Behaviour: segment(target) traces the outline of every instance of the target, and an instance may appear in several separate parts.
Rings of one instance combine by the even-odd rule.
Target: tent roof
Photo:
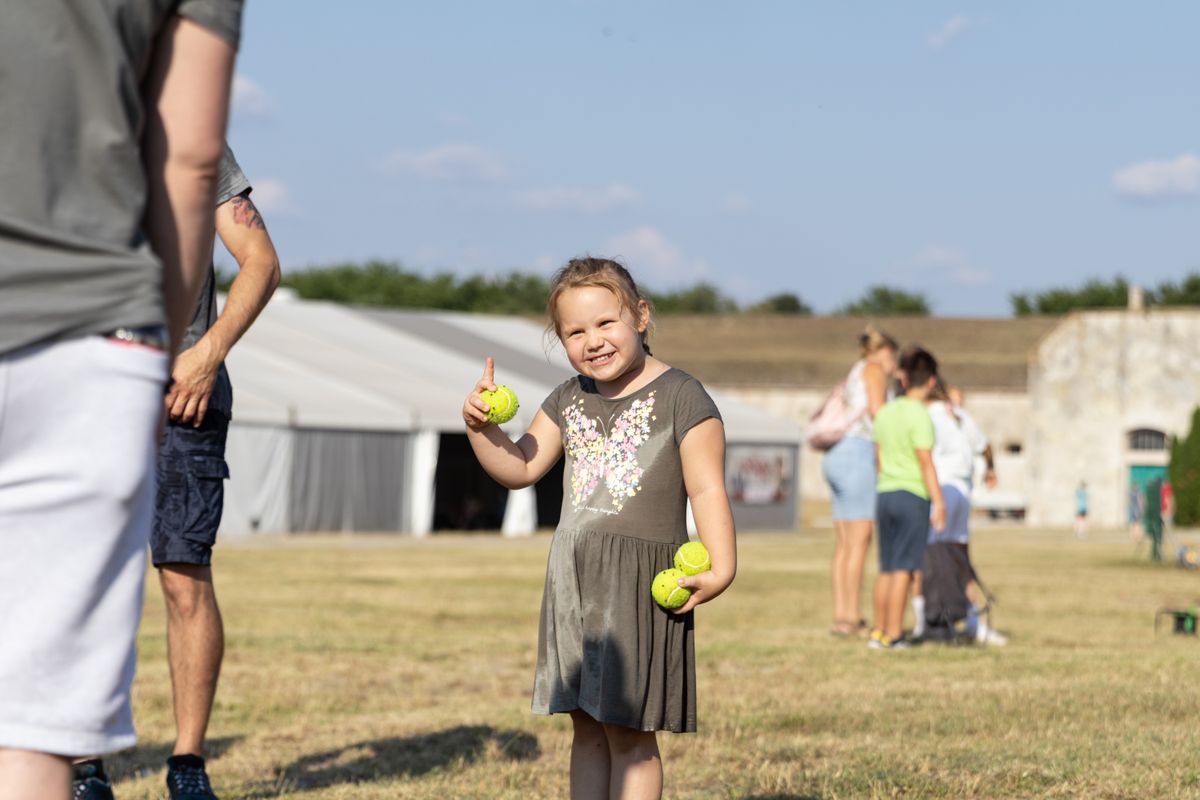
[[[495,358],[497,381],[511,385],[523,402],[515,420],[506,428],[514,433],[524,430],[549,391],[573,374],[560,345],[546,341],[542,327],[526,318],[436,311],[403,311],[353,308],[332,303],[300,300],[281,290],[226,359],[235,390],[235,417],[241,423],[287,425],[311,428],[406,431],[415,430],[462,431],[461,404],[480,376],[486,356]],[[799,440],[799,426],[714,391],[731,442],[786,442]]]

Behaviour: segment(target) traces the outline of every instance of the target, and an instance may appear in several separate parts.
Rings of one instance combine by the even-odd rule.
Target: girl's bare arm
[[[736,536],[734,523],[725,485],[725,437],[723,424],[717,418],[709,418],[690,429],[681,441],[680,452],[685,485],[701,540],[709,552],[712,566],[710,571],[684,578],[681,585],[691,589],[693,593],[687,603],[674,613],[681,614],[720,595],[734,580],[737,567]]]
[[[499,426],[487,420],[487,405],[480,396],[481,391],[495,389],[493,360],[489,357],[486,361],[483,375],[464,403],[463,415],[469,441],[478,460],[491,477],[506,488],[517,489],[531,485],[541,478],[562,456],[561,434],[558,427],[540,408],[526,433],[514,443]]]

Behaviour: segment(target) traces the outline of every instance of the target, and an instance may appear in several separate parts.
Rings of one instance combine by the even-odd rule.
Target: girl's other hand
[[[679,585],[690,590],[692,594],[688,601],[681,607],[672,612],[676,614],[684,614],[690,611],[700,604],[710,601],[721,594],[732,582],[732,576],[726,578],[717,574],[712,569],[692,576],[686,576],[679,580]]]
[[[463,408],[463,418],[467,427],[472,430],[481,430],[492,424],[488,418],[489,405],[482,400],[480,395],[482,391],[495,391],[497,387],[494,381],[494,363],[492,358],[488,357],[485,362],[485,367],[481,378],[465,401]]]

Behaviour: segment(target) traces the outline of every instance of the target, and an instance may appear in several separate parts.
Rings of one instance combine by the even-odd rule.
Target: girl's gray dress
[[[580,375],[561,384],[544,402],[541,409],[560,427],[565,456],[564,497],[560,521],[551,545],[539,629],[538,655],[532,709],[537,715],[581,710],[601,722],[647,731],[696,731],[693,614],[676,615],[657,606],[650,593],[655,573],[672,566],[674,553],[687,540],[686,498],[678,444],[689,429],[707,418],[720,418],[716,405],[696,379],[673,367],[636,392],[615,400],[598,395],[593,381]]]

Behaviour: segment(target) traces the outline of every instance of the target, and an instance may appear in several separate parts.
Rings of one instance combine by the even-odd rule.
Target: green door
[[[1140,494],[1144,499],[1147,484],[1157,478],[1167,481],[1167,467],[1156,465],[1132,465],[1130,469],[1129,489],[1131,497],[1127,501],[1127,506],[1132,512],[1132,493],[1135,486]],[[1140,514],[1136,515],[1131,512],[1128,520],[1132,523],[1140,519]],[[1142,508],[1146,507],[1143,499]]]

